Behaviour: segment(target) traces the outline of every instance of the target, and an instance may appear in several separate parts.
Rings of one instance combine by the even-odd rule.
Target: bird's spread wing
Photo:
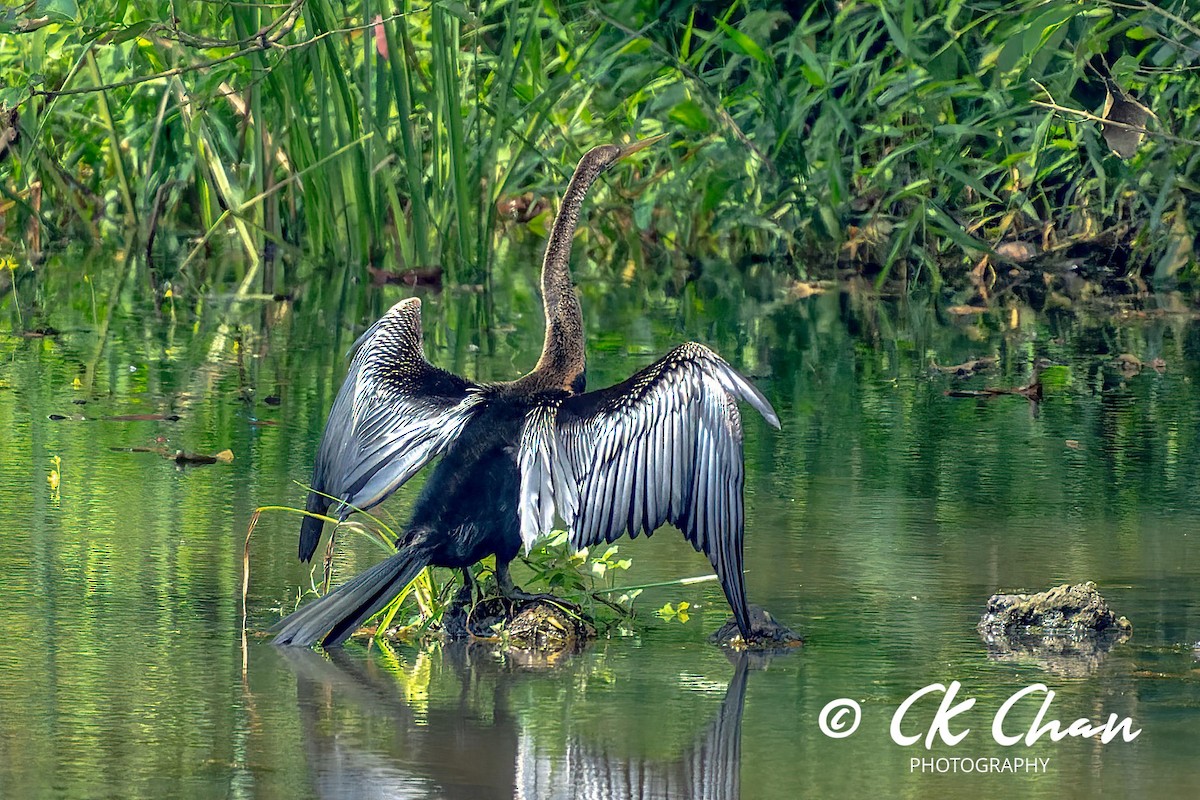
[[[428,363],[424,357],[419,300],[411,297],[396,304],[358,340],[352,364],[332,408],[318,451],[312,487],[343,502],[333,513],[340,518],[350,515],[352,506],[365,510],[381,502],[448,446],[458,436],[481,400],[474,384]],[[301,555],[315,548],[317,542],[301,540]]]
[[[521,474],[521,535],[526,548],[552,528],[557,515],[565,523],[573,546],[582,547],[644,531],[648,534],[667,521],[679,527],[696,549],[705,553],[718,571],[727,592],[741,593],[741,558],[744,527],[742,433],[737,401],[746,401],[778,428],[778,419],[764,395],[708,348],[691,342],[678,348],[618,386],[535,407],[526,419],[519,455]]]

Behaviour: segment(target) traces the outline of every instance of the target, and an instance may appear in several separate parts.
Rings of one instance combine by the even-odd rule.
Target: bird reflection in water
[[[740,796],[741,725],[748,672],[747,655],[736,654],[733,674],[717,713],[677,758],[665,760],[637,757],[624,748],[620,755],[576,732],[568,732],[565,743],[545,741],[548,735],[529,727],[516,716],[507,696],[522,674],[495,671],[491,657],[477,659],[467,643],[452,643],[443,650],[443,658],[463,682],[458,706],[409,704],[398,678],[377,662],[337,651],[324,655],[296,648],[278,651],[297,676],[297,700],[306,758],[315,795],[324,798],[442,798],[468,800],[515,798],[522,800],[620,800],[624,798],[682,798],[734,800]],[[490,698],[480,702],[481,689],[487,682],[495,686]],[[352,732],[347,730],[347,713],[359,717]],[[493,671],[481,682],[482,671]]]

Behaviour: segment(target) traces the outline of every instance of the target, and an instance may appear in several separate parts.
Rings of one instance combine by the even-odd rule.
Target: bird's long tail
[[[302,522],[299,539],[299,559],[303,562],[310,561],[319,543],[324,521],[310,516],[305,516]],[[325,515],[330,504],[329,497],[311,491],[307,498],[306,507],[307,512]]]
[[[743,557],[741,537],[737,537],[732,541],[724,542],[713,555],[712,563],[742,636],[747,641],[751,640],[752,632],[745,592],[745,586],[743,570]]]
[[[402,551],[372,567],[334,591],[296,611],[275,625],[271,630],[276,633],[274,644],[292,646],[310,646],[320,640],[324,648],[337,647],[365,622],[380,611],[410,583],[428,563],[428,559],[422,552]]]

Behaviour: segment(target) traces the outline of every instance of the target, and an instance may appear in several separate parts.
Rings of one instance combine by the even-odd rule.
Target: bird
[[[469,566],[494,555],[497,584],[507,598],[528,598],[512,582],[508,564],[562,521],[572,546],[579,549],[673,524],[712,564],[744,639],[752,636],[743,575],[744,469],[739,401],[747,403],[777,429],[780,420],[764,395],[710,348],[695,342],[682,344],[619,384],[587,392],[583,313],[568,269],[571,246],[585,196],[597,178],[619,161],[664,137],[658,136],[623,145],[603,144],[583,154],[566,188],[545,249],[540,284],[546,323],[542,352],[532,371],[512,381],[477,383],[431,365],[424,356],[419,297],[400,300],[357,340],[348,373],[333,404],[319,445],[299,538],[299,558],[309,562],[318,546],[327,511],[339,521],[380,504],[426,465],[436,462],[396,543],[396,553],[273,625],[277,645],[336,647],[387,605],[427,566],[459,568],[469,583]]]

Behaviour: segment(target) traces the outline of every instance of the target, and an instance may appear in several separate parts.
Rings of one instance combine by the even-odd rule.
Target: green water
[[[156,313],[142,273],[116,262],[65,255],[14,275],[16,286],[0,296],[0,497],[5,533],[0,553],[0,797],[812,797],[997,795],[1040,797],[1190,795],[1200,743],[1200,558],[1196,554],[1200,473],[1200,329],[1165,299],[1136,315],[1042,314],[1018,303],[979,317],[956,318],[924,302],[877,301],[850,291],[784,301],[765,276],[720,264],[626,283],[595,270],[581,270],[593,387],[615,382],[685,338],[708,343],[757,381],[780,413],[781,433],[746,415],[747,583],[751,597],[808,638],[800,652],[742,665],[704,640],[728,615],[715,584],[647,591],[639,600],[635,634],[614,637],[549,666],[479,645],[379,651],[352,644],[337,659],[277,650],[258,635],[311,577],[295,560],[296,518],[265,515],[251,543],[248,638],[241,640],[242,541],[255,506],[297,503],[352,339],[404,291],[309,281],[290,302],[229,303],[219,294],[182,290]],[[491,290],[423,294],[427,351],[434,362],[480,380],[511,378],[533,365],[542,338],[531,258],[503,265]],[[996,590],[1031,589],[1093,579],[1136,634],[1095,663],[991,657],[973,628],[986,598]],[[1007,697],[1036,682],[1056,691],[1052,718],[1131,718],[1135,741],[1078,739],[1003,747],[991,739],[991,719]],[[892,712],[918,688],[957,680],[976,704],[951,725],[972,730],[958,746],[901,747],[888,736]],[[621,545],[635,566],[620,579],[630,585],[705,573],[707,564],[675,532]],[[910,770],[910,758],[1050,759],[1038,774],[936,774]],[[1040,356],[1060,366],[1037,409],[1019,396],[980,400],[946,397],[947,389],[1021,385]],[[817,726],[823,706],[840,697],[862,705],[861,727],[848,739],[827,738]],[[183,469],[132,446],[234,453],[233,463]],[[349,576],[380,556],[361,538],[345,537],[337,574]],[[995,370],[965,381],[930,368],[996,355]],[[652,610],[685,599],[694,606],[687,624],[660,620]],[[904,733],[923,732],[938,702],[933,697],[908,714]],[[1166,365],[1127,375],[1110,362],[1120,352]],[[1010,715],[1009,734],[1028,727],[1037,703],[1029,700]],[[414,494],[407,489],[388,506],[402,520]],[[60,333],[40,339],[17,335],[47,325]],[[178,420],[111,420],[104,417],[158,414]]]

